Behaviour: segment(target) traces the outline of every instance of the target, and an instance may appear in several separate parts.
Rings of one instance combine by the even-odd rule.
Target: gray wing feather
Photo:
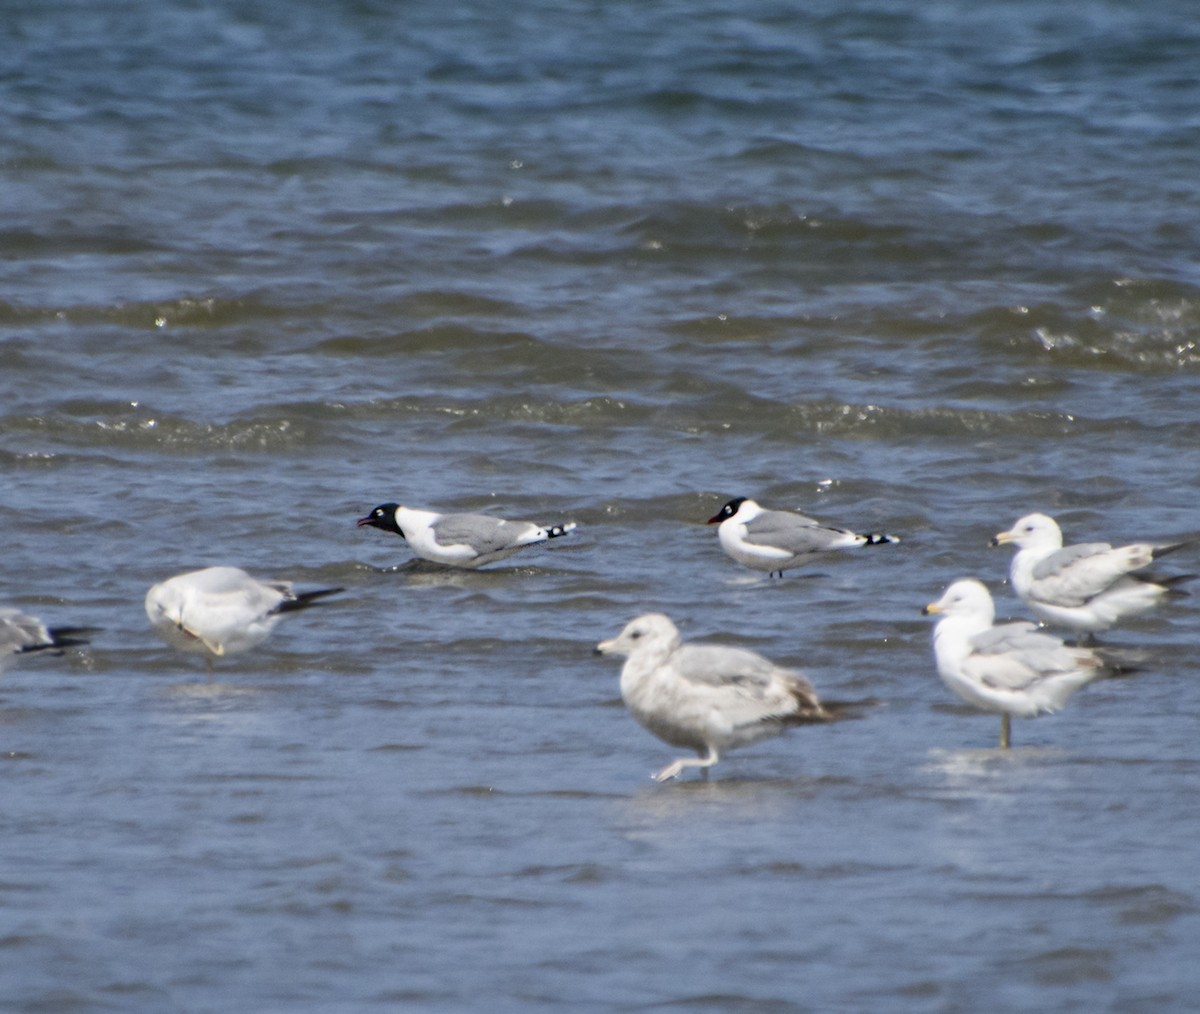
[[[1032,570],[1033,577],[1037,580],[1060,576],[1066,569],[1082,560],[1106,553],[1113,547],[1105,543],[1090,543],[1069,546],[1055,552],[1037,563]]]
[[[1073,607],[1082,606],[1095,596],[1103,592],[1132,569],[1129,555],[1104,543],[1087,543],[1067,547],[1054,553],[1034,566],[1032,574],[1035,583],[1030,590],[1031,598],[1051,605]]]
[[[443,516],[431,526],[436,542],[444,546],[464,544],[468,545],[478,553],[484,554],[512,547],[531,526],[524,522],[511,522],[481,514],[455,514]]]
[[[802,515],[780,511],[767,511],[747,523],[747,542],[774,547],[798,554],[820,550],[835,542],[843,540],[852,533],[822,526],[815,520]]]
[[[1076,670],[1085,664],[1078,651],[1068,647],[1056,637],[1039,631],[1033,623],[1019,622],[993,627],[971,639],[973,651],[967,662],[967,668],[986,684],[1011,689],[1023,688],[1051,674]]]
[[[680,647],[673,656],[674,667],[681,677],[698,688],[703,688],[723,700],[723,708],[737,727],[773,720],[814,718],[824,716],[814,687],[802,674],[779,667],[764,657],[746,649],[720,645],[688,644]]]
[[[752,651],[731,646],[694,644],[685,644],[679,648],[674,657],[679,674],[690,681],[716,687],[731,684],[739,685],[748,689],[755,687],[764,688],[769,684],[771,675],[776,669],[773,663]]]

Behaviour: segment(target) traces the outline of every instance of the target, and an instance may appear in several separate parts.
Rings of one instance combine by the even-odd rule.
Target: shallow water
[[[24,660],[0,681],[5,857],[0,872],[0,964],[8,1010],[912,1010],[1165,1011],[1194,1006],[1200,889],[1195,869],[1198,683],[1195,599],[1182,599],[1108,636],[1141,657],[1137,675],[1088,687],[1059,715],[1014,725],[1015,750],[996,751],[997,719],[961,708],[936,678],[921,608],[957,576],[978,575],[995,590],[1001,615],[1021,615],[989,537],[1031,509],[1054,513],[1074,541],[1175,537],[1197,532],[1199,32],[1189,5],[899,3],[603,5],[470,5],[129,3],[11,10],[0,106],[4,215],[0,225],[0,520],[7,534],[2,597],[55,623],[103,626],[89,651]],[[645,609],[667,611],[688,635],[742,644],[806,671],[824,697],[879,700],[863,720],[795,732],[723,758],[709,782],[649,783],[672,755],[620,707],[616,665],[591,649]],[[169,574],[216,562],[348,591],[324,607],[286,620],[262,649],[218,662],[215,678],[154,640],[141,609],[146,587]],[[382,501],[580,524],[572,537],[477,574],[413,565],[402,541],[353,522]],[[734,494],[904,540],[772,582],[733,565],[703,521]],[[1200,568],[1190,548],[1163,562],[1170,573]]]

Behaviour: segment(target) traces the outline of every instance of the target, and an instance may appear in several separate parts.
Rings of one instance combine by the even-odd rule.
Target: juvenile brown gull
[[[725,645],[683,643],[673,622],[665,614],[648,613],[631,620],[617,637],[597,644],[596,652],[627,657],[619,676],[622,699],[633,716],[646,729],[669,744],[694,750],[698,756],[677,759],[652,776],[658,783],[674,777],[689,767],[700,767],[703,777],[724,751],[781,734],[788,725],[829,721],[833,717],[821,704],[811,684],[803,675],[778,666],[750,650]]]

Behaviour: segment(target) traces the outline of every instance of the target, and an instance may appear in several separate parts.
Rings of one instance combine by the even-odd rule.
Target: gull
[[[1032,622],[1015,622],[994,626],[994,602],[988,589],[976,579],[964,579],[953,582],[938,600],[923,607],[924,614],[940,616],[931,636],[938,673],[946,686],[966,702],[982,710],[1001,714],[1001,749],[1011,747],[1011,717],[1031,718],[1060,710],[1076,690],[1096,678],[1113,675],[1118,671],[1091,649],[1067,646],[1055,636],[1039,631]]]
[[[59,650],[67,647],[88,644],[87,639],[77,636],[94,632],[98,628],[84,627],[48,627],[39,619],[13,607],[2,607],[0,611],[0,671],[4,670],[14,656],[44,650]]]
[[[210,678],[212,674],[212,659],[244,651],[264,641],[284,614],[308,608],[324,597],[344,590],[340,588],[330,588],[296,594],[289,581],[260,581],[238,567],[215,566],[177,575],[150,587],[145,599],[146,613],[155,631],[169,644],[182,650],[206,654]]]
[[[799,566],[834,550],[851,549],[861,546],[899,542],[895,536],[877,533],[859,534],[852,531],[824,526],[816,520],[794,512],[765,509],[752,499],[738,497],[730,501],[706,523],[719,524],[718,537],[723,550],[736,561],[753,569],[762,570],[781,577],[784,570]]]
[[[1018,597],[1041,619],[1088,636],[1105,630],[1123,618],[1148,611],[1169,594],[1185,594],[1171,587],[1188,576],[1159,579],[1133,573],[1186,543],[1140,543],[1115,548],[1107,543],[1087,543],[1063,547],[1062,531],[1053,518],[1036,512],[1021,518],[1008,531],[1000,532],[991,540],[993,545],[1014,544],[1019,548],[1011,563],[1010,578]]]
[[[357,527],[370,526],[394,533],[405,539],[418,557],[437,563],[459,568],[476,569],[511,556],[523,548],[566,535],[577,527],[574,522],[544,526],[524,521],[510,521],[475,513],[444,514],[411,508],[394,503],[386,503],[376,507],[366,516],[357,520]]]
[[[695,749],[698,758],[679,758],[651,776],[659,783],[673,778],[689,767],[700,767],[703,777],[724,751],[781,734],[788,725],[831,721],[834,716],[822,706],[811,684],[803,675],[778,666],[752,651],[736,647],[696,643],[684,644],[674,623],[662,613],[648,613],[631,620],[617,637],[597,644],[596,653],[626,657],[620,676],[621,697],[634,718],[651,733],[673,746]]]

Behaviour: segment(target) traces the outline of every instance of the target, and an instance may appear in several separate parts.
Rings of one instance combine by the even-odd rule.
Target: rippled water
[[[131,0],[7,9],[1,80],[0,519],[7,534],[0,597],[58,623],[101,625],[90,651],[23,661],[0,682],[2,1003],[12,1011],[171,1010],[1190,1010],[1200,989],[1196,790],[1200,689],[1194,597],[1124,626],[1108,639],[1141,654],[1138,675],[1089,687],[1061,715],[1015,725],[1015,750],[996,751],[997,720],[960,707],[935,677],[921,607],[954,578],[973,573],[994,587],[1002,614],[1021,615],[988,538],[1033,508],[1056,514],[1074,541],[1172,537],[1198,532],[1200,33],[1190,4],[1014,3],[612,4],[148,3]],[[737,642],[804,669],[826,697],[881,701],[863,721],[794,732],[723,759],[710,782],[649,783],[671,754],[620,707],[616,666],[590,648],[651,607],[670,613],[689,636]],[[155,641],[141,609],[145,588],[166,575],[215,562],[348,591],[325,607],[287,620],[261,650],[219,662],[215,679]],[[413,565],[401,540],[353,525],[375,503],[388,501],[580,524],[570,539],[477,574]],[[904,540],[773,582],[737,568],[702,522],[734,494]],[[1173,572],[1200,569],[1189,549],[1166,561]]]

